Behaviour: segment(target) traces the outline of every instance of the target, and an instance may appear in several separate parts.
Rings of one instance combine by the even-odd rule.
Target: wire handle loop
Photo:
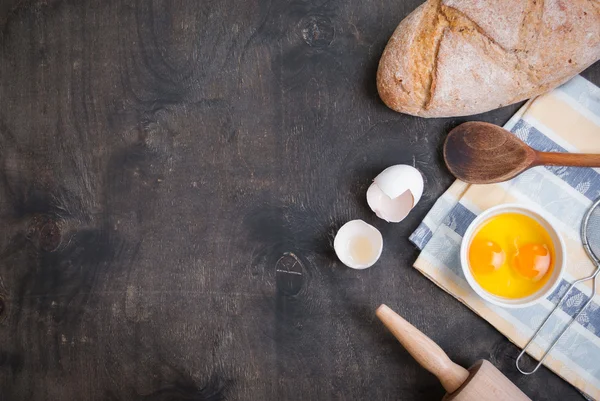
[[[596,293],[596,282],[595,278],[600,270],[600,269],[596,269],[595,273],[591,276],[574,281],[560,299],[557,304],[548,315],[519,354],[515,363],[517,370],[524,375],[530,375],[536,372],[543,363],[548,355],[567,331],[592,301]],[[586,281],[590,279],[594,279],[594,284],[592,294],[580,310],[572,317],[570,321],[556,338],[540,359],[534,369],[530,371],[523,370],[520,365],[520,361],[526,352],[528,348],[534,341],[550,319],[571,291],[573,287],[581,282]]]
[[[581,232],[582,244],[586,252],[595,264],[596,268],[593,274],[587,277],[579,279],[570,284],[566,291],[559,300],[556,305],[547,316],[517,357],[515,363],[517,370],[524,375],[530,375],[536,372],[543,363],[546,358],[559,341],[587,307],[592,302],[597,290],[596,286],[597,282],[596,278],[600,270],[600,255],[596,255],[593,250],[588,241],[588,224],[592,215],[600,205],[600,198],[593,203],[584,216],[581,227]],[[535,367],[530,371],[526,371],[521,368],[520,362],[529,347],[537,337],[550,319],[563,302],[574,287],[580,283],[589,280],[593,280],[591,295],[587,301],[571,319],[567,325],[566,325],[544,353]]]

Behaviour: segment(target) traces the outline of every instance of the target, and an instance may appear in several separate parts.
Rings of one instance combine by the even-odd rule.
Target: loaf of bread
[[[538,95],[558,86],[600,59],[600,0],[428,0],[402,21],[391,37],[380,60],[377,76],[377,86],[381,98],[390,108],[403,113],[426,117],[440,117],[472,115],[514,103]]]

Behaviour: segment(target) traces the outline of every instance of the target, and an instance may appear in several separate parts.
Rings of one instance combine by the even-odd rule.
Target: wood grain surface
[[[545,369],[531,378],[520,377],[513,365],[519,350],[486,323],[410,267],[418,254],[406,238],[452,180],[440,159],[444,134],[466,119],[424,120],[388,110],[378,98],[375,85],[376,65],[389,35],[419,1],[379,1],[89,0],[4,0],[0,2],[0,356],[0,400],[152,400],[439,400],[445,392],[435,377],[418,366],[374,316],[375,308],[383,301],[430,336],[457,362],[467,367],[480,358],[489,359],[534,400],[580,399],[573,388]],[[402,224],[386,224],[368,210],[364,196],[370,180],[382,169],[397,162],[415,165],[426,178],[425,196]],[[365,271],[347,270],[335,258],[330,244],[339,225],[356,217],[376,225],[384,234],[385,248],[380,263]],[[469,118],[503,124],[516,109],[517,105]],[[600,84],[600,65],[595,64],[583,75]]]

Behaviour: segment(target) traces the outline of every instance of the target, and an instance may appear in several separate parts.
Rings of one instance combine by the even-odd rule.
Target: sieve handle
[[[515,363],[517,370],[524,375],[530,375],[536,372],[543,363],[546,358],[571,326],[592,301],[596,293],[596,277],[600,271],[600,265],[598,265],[595,271],[592,275],[575,281],[569,286],[567,290],[530,339],[518,356]],[[534,341],[549,320],[558,309],[567,296],[575,285],[591,279],[595,280],[592,287],[592,293],[588,300],[578,312],[572,317],[570,321],[542,356],[536,366],[530,371],[523,370],[520,366],[520,361],[526,352],[528,348]]]

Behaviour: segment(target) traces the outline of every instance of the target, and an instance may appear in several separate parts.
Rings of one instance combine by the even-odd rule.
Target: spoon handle
[[[590,167],[600,167],[600,154],[588,154],[566,153],[542,152],[536,152],[536,158],[533,164],[536,165],[565,166]]]

